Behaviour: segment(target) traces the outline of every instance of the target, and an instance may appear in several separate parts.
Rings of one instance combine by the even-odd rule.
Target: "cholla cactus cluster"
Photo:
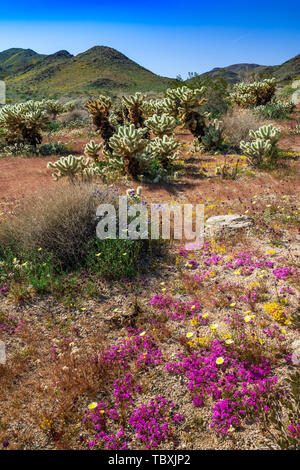
[[[27,101],[29,102],[13,105],[8,105],[3,107],[0,111],[0,125],[4,132],[5,141],[9,144],[22,143],[31,145],[35,147],[42,142],[42,131],[46,129],[49,122],[49,119],[41,102]]]
[[[163,167],[163,168],[167,169],[171,161],[178,157],[177,151],[180,145],[180,143],[174,140],[174,138],[165,135],[162,137],[158,137],[150,142],[146,149],[146,153],[150,154],[150,155],[159,159]]]
[[[88,110],[92,117],[92,121],[104,141],[106,150],[111,150],[109,144],[109,140],[113,135],[115,130],[109,119],[112,102],[110,98],[101,94],[98,99],[93,100],[89,100],[85,105],[86,109]]]
[[[55,120],[59,114],[66,112],[75,103],[71,102],[64,104],[56,100],[48,100],[35,101],[30,100],[26,102],[13,105],[8,105],[1,108],[0,113],[0,124],[4,132],[4,137],[7,143],[12,145],[17,144],[30,145],[35,148],[42,142],[42,131],[46,130],[51,118]]]
[[[144,120],[142,106],[144,100],[146,96],[138,92],[134,94],[136,95],[126,96],[122,96],[122,99],[123,105],[127,110],[127,114],[129,122],[138,128],[142,128],[144,125]]]
[[[124,163],[126,173],[136,177],[140,174],[141,168],[141,155],[148,144],[148,140],[143,137],[148,132],[147,128],[141,128],[137,129],[132,123],[131,125],[120,126],[117,131],[110,140],[109,144],[112,150],[113,156],[121,157]]]
[[[232,104],[237,105],[243,108],[254,107],[264,105],[270,101],[273,97],[275,93],[276,87],[276,82],[275,77],[271,79],[266,79],[260,82],[246,83],[242,82],[234,85],[234,91],[230,95],[231,100]]]
[[[180,119],[184,126],[188,128],[194,136],[198,138],[204,135],[205,131],[205,125],[204,116],[199,112],[199,108],[207,101],[203,96],[206,87],[202,87],[198,89],[190,89],[184,85],[183,87],[175,89],[169,89],[165,92],[169,101],[169,106],[174,109],[177,109],[177,117]]]
[[[222,143],[223,139],[223,134],[222,121],[215,119],[215,120],[207,125],[206,128],[204,136],[200,139],[206,151],[207,150],[219,149]]]
[[[173,117],[165,113],[161,115],[154,114],[151,118],[150,116],[145,122],[145,125],[150,129],[155,136],[159,137],[163,137],[164,135],[168,136],[173,134],[176,126],[176,119]]]
[[[245,153],[248,159],[249,164],[253,166],[259,166],[263,164],[267,160],[274,160],[273,161],[277,158],[278,154],[277,142],[279,141],[281,131],[277,128],[271,124],[262,126],[256,131],[250,130],[249,135],[253,140],[249,142],[241,141],[240,146],[241,150]]]
[[[90,177],[95,176],[99,174],[99,170],[97,166],[91,164],[89,157],[85,161],[84,156],[77,157],[72,155],[65,157],[61,157],[58,161],[54,162],[49,162],[47,166],[48,168],[52,168],[56,170],[52,175],[55,181],[67,176],[72,183],[78,176],[85,177]]]

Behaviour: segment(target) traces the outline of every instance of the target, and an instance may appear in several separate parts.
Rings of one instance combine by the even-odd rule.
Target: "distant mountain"
[[[271,77],[273,76],[280,81],[287,81],[299,75],[300,75],[300,54],[280,65],[270,66],[255,64],[244,63],[231,65],[223,68],[215,68],[207,72],[200,75],[201,76],[207,76],[214,78],[221,76],[230,83],[237,83],[249,78],[254,75],[260,78]]]
[[[103,92],[109,92],[114,95],[139,91],[150,91],[157,92],[162,91],[173,83],[174,79],[159,76],[146,69],[113,48],[102,46],[96,46],[75,56],[71,55],[67,50],[61,50],[51,55],[39,54],[31,49],[13,48],[0,52],[0,79],[6,81],[8,98],[25,99],[32,97],[57,97],[62,95],[71,96],[93,96]],[[222,76],[230,83],[236,83],[253,76],[260,78],[275,76],[279,81],[286,81],[300,75],[300,54],[280,65],[268,66],[256,64],[241,63],[222,68],[217,67],[201,75],[212,77]]]
[[[71,96],[94,95],[104,91],[109,91],[113,93],[139,91],[160,91],[166,88],[174,80],[159,76],[146,69],[116,50],[105,46],[96,46],[75,56],[66,51],[60,51],[50,55],[42,55],[30,50],[18,49],[11,49],[0,53],[0,76],[6,80],[8,96],[57,96],[62,94]]]

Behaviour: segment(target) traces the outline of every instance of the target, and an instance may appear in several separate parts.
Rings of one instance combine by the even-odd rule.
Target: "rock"
[[[294,80],[292,84],[292,88],[297,88],[295,89],[300,88],[300,80]]]
[[[300,90],[296,90],[292,95],[291,100],[293,103],[294,104],[296,105],[300,103]]]
[[[2,341],[0,341],[0,364],[5,365],[6,363],[6,350],[5,343]]]
[[[291,344],[291,348],[294,350],[299,349],[300,347],[300,340],[296,340]]]
[[[292,361],[293,365],[298,365],[296,366],[300,365],[300,348],[299,348],[295,350],[294,351],[292,355]]]
[[[209,237],[214,237],[222,232],[222,233],[227,232],[233,232],[253,226],[254,222],[252,218],[244,215],[232,214],[227,214],[229,215],[213,216],[207,219],[205,223],[205,235]]]

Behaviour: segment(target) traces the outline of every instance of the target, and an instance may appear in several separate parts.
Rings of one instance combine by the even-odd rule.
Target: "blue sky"
[[[107,2],[91,0],[60,0],[42,1],[32,0],[22,1],[16,0],[12,3],[7,2],[0,7],[0,51],[12,47],[30,48],[42,53],[51,53],[64,48],[75,55],[95,45],[106,45],[115,48],[147,68],[158,74],[173,77],[179,74],[185,77],[189,71],[201,73],[217,66],[224,66],[239,62],[257,63],[265,65],[279,64],[300,53],[300,1],[290,0],[284,2],[276,0],[204,1],[163,1],[152,0]]]

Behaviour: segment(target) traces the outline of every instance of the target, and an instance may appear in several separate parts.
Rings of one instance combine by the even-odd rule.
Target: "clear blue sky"
[[[245,62],[269,65],[279,64],[300,53],[300,0],[243,0],[215,1],[211,0],[169,1],[145,0],[135,1],[67,0],[31,0],[23,1],[16,0],[2,3],[0,9],[0,51],[12,47],[30,48],[42,53],[52,53],[61,49],[66,49],[74,55],[96,45],[106,45],[117,49],[140,64],[158,74],[173,77],[179,74],[185,76],[189,71],[201,73],[217,66],[221,67],[235,63]]]

